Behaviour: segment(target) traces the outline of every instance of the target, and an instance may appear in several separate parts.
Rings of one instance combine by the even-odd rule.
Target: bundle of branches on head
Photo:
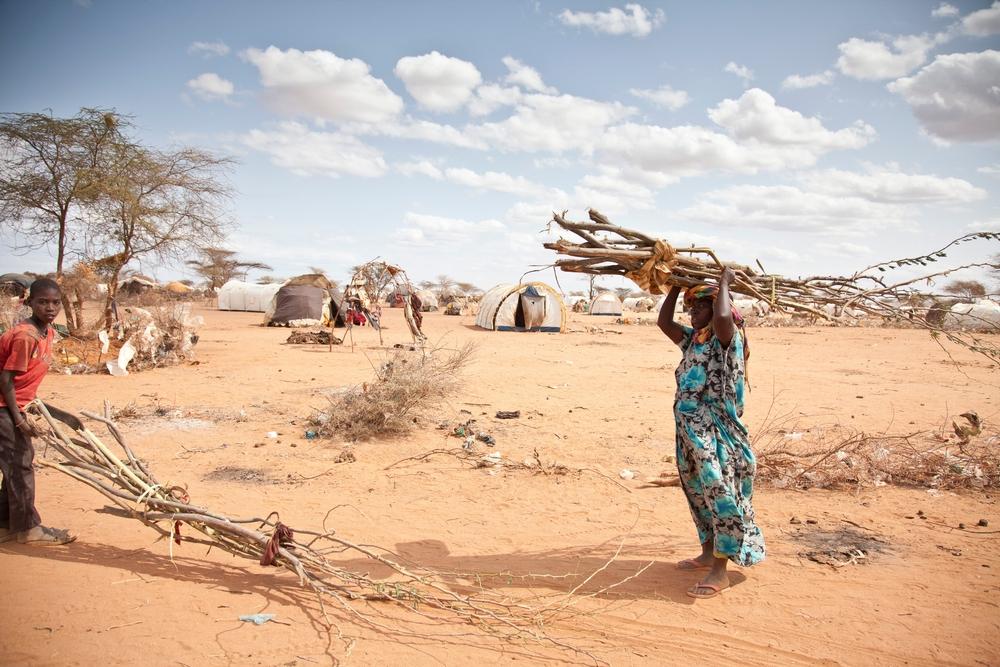
[[[757,261],[758,271],[746,265],[722,261],[709,247],[675,247],[667,241],[616,225],[598,211],[589,209],[589,221],[576,222],[565,219],[566,212],[553,214],[553,220],[560,228],[577,236],[579,241],[561,239],[543,245],[565,257],[556,260],[555,266],[567,272],[624,276],[652,294],[664,294],[674,285],[684,288],[716,280],[723,265],[732,268],[737,276],[730,286],[732,292],[766,302],[775,310],[804,313],[826,319],[832,319],[831,309],[835,312],[849,309],[872,316],[909,322],[999,362],[1000,346],[972,332],[946,330],[930,308],[913,308],[906,305],[916,283],[968,268],[998,266],[990,263],[969,264],[894,283],[886,279],[887,270],[904,266],[927,266],[945,257],[950,247],[979,239],[1000,241],[1000,232],[980,232],[968,234],[927,255],[890,261],[870,266],[850,276],[816,276],[794,279],[769,273]],[[995,333],[1000,331],[993,325],[981,327]]]

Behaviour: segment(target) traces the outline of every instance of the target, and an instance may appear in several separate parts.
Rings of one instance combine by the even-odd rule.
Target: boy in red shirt
[[[32,315],[0,336],[0,470],[4,477],[0,489],[0,542],[16,539],[19,543],[37,545],[56,545],[70,543],[76,538],[64,531],[42,526],[34,504],[35,488],[33,467],[34,451],[30,438],[37,434],[22,412],[25,405],[35,398],[37,390],[49,368],[54,334],[52,324],[60,309],[60,290],[56,281],[41,277],[31,284],[27,304],[32,308]]]

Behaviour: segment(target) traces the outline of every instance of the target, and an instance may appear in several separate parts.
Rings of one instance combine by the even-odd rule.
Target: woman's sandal
[[[45,526],[39,526],[42,534],[40,537],[32,538],[26,538],[23,533],[18,535],[17,542],[20,544],[26,544],[34,546],[55,546],[68,544],[76,540],[76,536],[69,533],[68,531],[50,528]]]
[[[708,569],[710,566],[701,563],[695,559],[685,559],[676,563],[677,569],[686,571],[695,570]]]
[[[699,583],[686,591],[686,593],[689,597],[697,599],[708,599],[719,595],[725,588],[711,584],[703,583]],[[698,589],[709,589],[711,593],[699,593]]]

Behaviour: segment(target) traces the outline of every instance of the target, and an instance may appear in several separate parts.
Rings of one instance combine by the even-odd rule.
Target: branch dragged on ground
[[[44,404],[36,400],[28,406],[44,420],[39,425],[47,454],[36,462],[58,471],[98,491],[126,515],[143,523],[169,542],[171,554],[185,544],[198,544],[220,549],[243,558],[283,568],[296,575],[300,584],[314,591],[327,621],[333,629],[325,603],[334,602],[345,620],[392,636],[451,642],[456,635],[445,628],[436,633],[433,628],[456,622],[467,624],[505,645],[531,646],[587,658],[595,664],[603,664],[595,656],[552,635],[543,622],[541,612],[501,594],[475,585],[475,578],[454,582],[474,592],[460,595],[445,580],[446,575],[430,569],[402,563],[385,555],[390,551],[343,538],[334,530],[293,530],[281,523],[277,511],[262,517],[236,518],[193,504],[185,487],[160,483],[144,461],[135,454],[114,422],[99,415],[83,412],[84,416],[104,424],[121,453],[117,453],[87,427],[72,432],[51,416]],[[366,570],[377,565],[391,575],[380,581],[330,560],[335,556],[360,557]],[[368,603],[387,602],[404,613],[394,618]]]

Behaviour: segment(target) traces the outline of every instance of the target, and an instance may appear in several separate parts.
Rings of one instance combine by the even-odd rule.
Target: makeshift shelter
[[[34,279],[23,274],[15,273],[7,273],[0,276],[0,293],[20,297],[24,296]]]
[[[622,313],[622,303],[620,298],[614,293],[609,291],[605,291],[594,297],[590,304],[589,311],[590,315],[609,315],[620,316]]]
[[[260,285],[238,281],[229,281],[218,290],[218,310],[253,312],[266,312],[274,296],[283,285],[277,284]]]
[[[171,294],[180,295],[188,294],[194,291],[193,288],[178,281],[174,281],[168,283],[163,286],[163,289]]]
[[[501,331],[530,331],[559,332],[565,329],[567,316],[562,297],[550,286],[540,281],[515,285],[507,284],[497,285],[486,292],[482,298],[476,321],[477,326],[485,329]]]
[[[439,307],[438,298],[431,290],[418,290],[416,294],[421,303],[421,310],[425,312],[436,311]]]
[[[123,280],[119,283],[118,290],[119,295],[126,296],[135,296],[144,294],[158,287],[158,283],[152,279],[141,275],[136,275]]]
[[[275,294],[268,309],[265,314],[264,323],[269,326],[311,326],[321,324],[328,316],[329,312],[328,308],[329,296],[325,289],[312,285],[296,285],[284,284]]]
[[[628,297],[623,300],[622,305],[623,311],[638,312],[648,312],[653,309],[655,302],[651,297]]]

